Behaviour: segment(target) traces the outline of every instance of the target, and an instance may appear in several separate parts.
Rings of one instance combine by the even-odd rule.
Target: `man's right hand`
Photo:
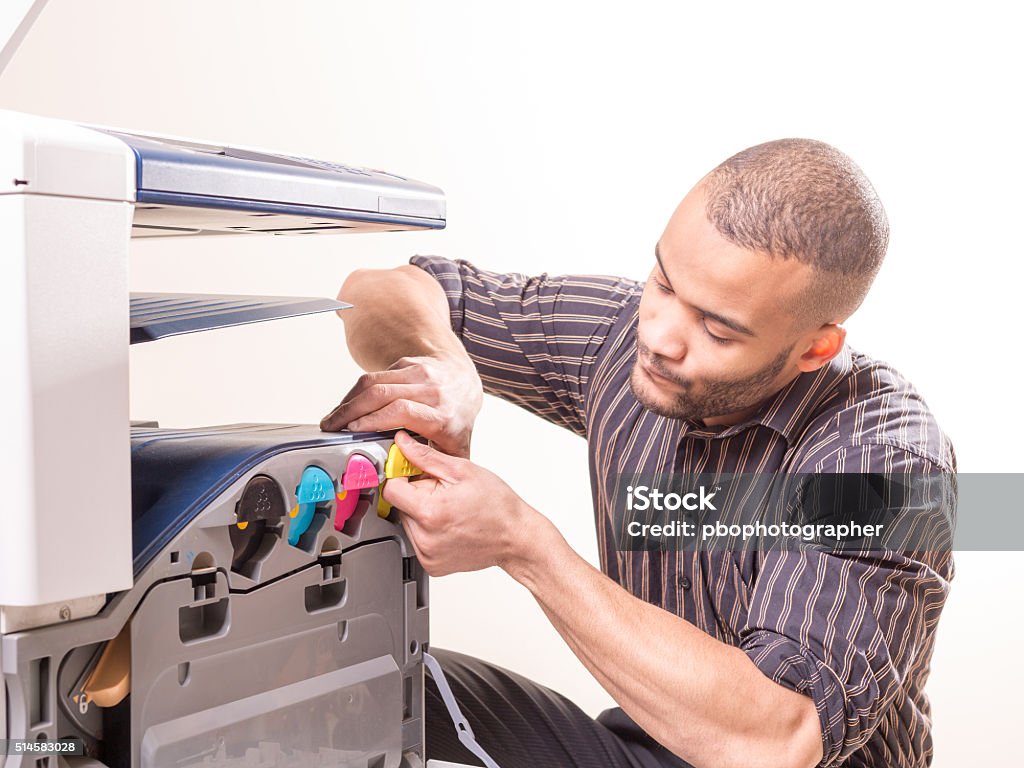
[[[403,357],[385,370],[363,374],[337,407],[323,419],[320,426],[325,431],[372,431],[402,428],[412,430],[427,438],[437,448],[445,453],[463,458],[469,458],[472,429],[482,404],[482,383],[470,358],[461,349],[457,351],[438,351],[428,356]]]

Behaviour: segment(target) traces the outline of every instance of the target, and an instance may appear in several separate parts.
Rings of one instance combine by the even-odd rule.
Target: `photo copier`
[[[159,137],[0,111],[0,312],[3,337],[5,502],[0,507],[0,744],[0,767],[195,768],[202,766],[345,766],[351,768],[417,768],[424,765],[424,664],[428,663],[427,578],[380,488],[388,477],[416,475],[387,433],[323,433],[315,426],[246,424],[200,429],[167,429],[129,422],[128,344],[153,342],[164,336],[344,308],[338,301],[261,296],[128,294],[129,241],[134,237],[177,237],[185,248],[192,237],[357,233],[445,227],[445,197],[434,187],[388,173],[284,154]],[[44,5],[37,0],[7,0],[0,72]],[[67,740],[78,745],[77,751],[57,752]]]

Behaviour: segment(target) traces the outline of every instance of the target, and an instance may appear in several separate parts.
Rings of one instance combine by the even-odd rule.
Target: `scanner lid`
[[[226,234],[312,234],[345,231],[395,231],[445,228],[446,206],[443,191],[437,187],[388,172],[295,155],[173,137],[149,135],[96,126],[88,126],[127,144],[135,158],[136,204],[133,237]]]
[[[100,126],[82,125],[127,145],[135,159],[133,237],[179,237],[185,235],[265,234],[292,235],[443,229],[446,223],[446,204],[441,188],[387,172],[288,154],[135,132]],[[48,0],[0,0],[0,74],[11,60],[43,10]],[[67,160],[57,153],[47,167],[58,167]]]

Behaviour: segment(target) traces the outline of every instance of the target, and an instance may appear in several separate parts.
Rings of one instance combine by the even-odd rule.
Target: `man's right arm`
[[[366,372],[332,412],[320,424],[325,431],[374,431],[401,427],[417,431],[446,453],[468,458],[473,424],[482,404],[482,384],[472,361],[452,329],[447,301],[439,282],[418,267],[408,265],[388,270],[356,270],[346,279],[337,298],[354,306],[338,313],[344,321],[347,345],[354,359]]]
[[[532,276],[483,270],[467,262],[431,256],[415,256],[409,266],[391,270],[361,270],[353,273],[343,286],[339,297],[357,306],[341,313],[352,355],[368,372],[321,425],[326,430],[381,430],[403,427],[420,433],[445,452],[467,458],[472,425],[482,404],[482,389],[577,434],[586,435],[589,382],[602,361],[633,354],[629,332],[643,286],[625,278],[592,275]]]

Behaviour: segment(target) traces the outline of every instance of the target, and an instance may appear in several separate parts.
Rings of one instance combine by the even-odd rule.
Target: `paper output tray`
[[[132,293],[130,297],[130,344],[146,342],[169,336],[241,325],[257,322],[351,308],[350,304],[323,298],[163,293]]]

